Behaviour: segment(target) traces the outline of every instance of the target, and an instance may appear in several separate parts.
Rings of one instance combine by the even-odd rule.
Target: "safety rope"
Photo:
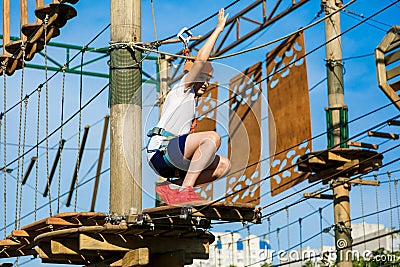
[[[392,207],[393,209],[392,200],[391,177],[391,172],[389,171],[387,172],[388,180],[389,197],[390,213],[390,229],[393,230],[393,212]],[[392,251],[391,251],[393,254],[393,246],[394,238],[392,234],[391,239],[391,245]]]
[[[6,154],[7,150],[7,130],[6,126],[7,126],[6,117],[6,113],[7,91],[7,85],[6,70],[6,66],[4,60],[2,63],[1,61],[1,66],[4,78],[3,87],[4,85],[3,98],[3,122],[3,158],[4,162],[3,177],[3,193],[4,197],[3,201],[4,207],[4,238],[6,238],[7,234],[6,232],[7,222],[6,223],[7,218],[6,213],[7,215],[7,183],[6,170],[7,158]]]
[[[23,148],[22,154],[24,154],[24,149],[26,138],[26,101],[24,101],[24,89],[25,59],[25,44],[23,43],[21,44],[22,58],[22,62],[23,62],[22,66],[21,75],[20,104],[19,130],[18,139],[18,157],[20,158],[18,161],[17,175],[16,186],[16,200],[15,223],[15,229],[19,229],[20,225],[18,224],[20,223],[19,219],[21,210],[22,200],[22,178],[24,171],[24,156],[21,156],[21,143],[22,127],[23,129],[23,139],[22,150]],[[24,102],[24,115],[22,110]],[[22,120],[24,122],[24,126],[23,124]]]
[[[319,208],[318,212],[319,211],[320,227],[320,246],[322,249],[323,245],[323,223],[322,208]]]
[[[37,217],[37,206],[38,190],[39,170],[39,148],[40,128],[40,113],[41,97],[41,93],[43,85],[44,84],[40,84],[38,87],[37,92],[38,97],[37,104],[37,119],[36,140],[36,154],[35,175],[35,187],[34,208],[34,221],[36,221]]]
[[[23,138],[22,153],[23,155],[25,154],[26,136],[27,115],[27,114],[29,98],[25,96],[24,105],[25,110],[24,115],[24,125]],[[22,204],[23,188],[21,183],[20,189],[20,193],[19,195],[20,197],[19,202],[18,225],[18,229],[20,229],[20,219],[22,212]],[[21,173],[22,176],[20,177],[23,177],[24,171],[24,156],[21,157],[23,158],[22,162]],[[22,179],[21,182],[22,183]]]
[[[380,224],[379,226],[380,222],[379,209],[379,204],[378,191],[378,187],[375,187],[376,204],[377,221],[377,225],[378,229],[377,228],[378,235],[379,237],[380,229]],[[378,180],[378,178],[377,174],[374,174],[374,179],[377,183]],[[380,240],[379,238],[378,240],[378,248],[380,248],[381,247]]]
[[[365,214],[364,210],[364,206],[363,191],[363,186],[364,185],[360,184],[360,196],[361,210],[362,214],[361,219],[362,217],[363,236],[363,240],[365,241],[366,232],[365,227],[365,223],[364,214]],[[364,250],[366,250],[366,243],[364,243]],[[362,176],[360,178],[362,181]]]
[[[299,241],[300,255],[302,255],[304,254],[302,252],[303,248],[303,235],[302,222],[302,218],[300,218],[298,219],[299,227]],[[303,263],[303,257],[301,256],[301,266]]]
[[[65,88],[66,70],[67,66],[65,63],[62,70],[63,74],[62,79],[61,98],[61,117],[60,121],[61,126],[60,131],[60,146],[62,141],[63,143],[63,133],[64,113],[64,102]],[[60,206],[61,184],[62,164],[62,150],[64,149],[60,149],[59,153],[60,153],[59,161],[58,178],[58,195],[57,200],[58,198],[57,205],[57,213],[60,213]]]
[[[48,113],[49,105],[49,93],[48,72],[48,67],[47,46],[47,38],[48,22],[49,16],[47,13],[44,22],[44,53],[45,75],[45,100],[46,104],[45,104],[46,126],[46,142],[46,173],[48,192],[49,206],[49,210],[50,216],[52,216],[51,193],[50,183],[49,156],[49,135],[48,137],[49,129],[49,111]]]
[[[398,221],[398,229],[400,229],[400,218],[399,203],[398,188],[397,190],[398,179],[396,179],[398,178],[394,179],[394,186],[396,202],[396,206]]]
[[[83,70],[84,54],[86,50],[86,47],[84,47],[83,46],[81,55],[80,74],[80,78],[79,99],[79,106],[78,127],[78,152],[76,165],[76,169],[75,192],[74,211],[76,212],[78,197],[78,183],[80,163],[79,160],[81,152],[81,135],[82,115],[82,104],[83,84]]]
[[[287,238],[288,244],[287,246],[289,251],[290,247],[290,222],[289,213],[289,209],[287,206],[286,211],[286,219],[288,227],[287,228]],[[290,267],[290,263],[289,262],[289,267]]]

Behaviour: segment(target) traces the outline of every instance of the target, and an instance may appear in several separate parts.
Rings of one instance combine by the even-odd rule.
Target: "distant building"
[[[351,224],[352,230],[353,246],[349,257],[353,257],[355,259],[359,258],[360,259],[366,255],[372,255],[368,252],[376,251],[380,248],[390,251],[400,251],[400,238],[396,235],[389,235],[383,236],[391,231],[390,229],[384,228],[384,224]],[[285,257],[281,258],[280,263],[297,260],[294,258],[298,255],[306,255],[306,256],[307,260],[296,262],[290,264],[291,267],[301,267],[308,261],[312,262],[314,266],[320,267],[321,257],[320,258],[321,253],[325,253],[326,257],[324,259],[331,263],[335,261],[336,254],[335,254],[335,246],[326,246],[316,249],[311,249],[310,247],[306,247],[301,251],[297,250]],[[312,255],[318,255],[318,257],[312,257]],[[375,237],[382,236],[379,238]]]
[[[266,263],[271,263],[271,247],[268,240],[261,239],[255,235],[251,235],[243,239],[239,233],[232,232],[226,231],[228,232],[213,232],[216,239],[214,243],[210,245],[210,256],[208,260],[194,260],[194,263],[189,266],[198,267],[227,267],[232,266],[239,267],[243,267],[251,264],[256,267],[264,265]]]
[[[250,265],[255,267],[264,265],[265,263],[272,264],[272,249],[269,240],[252,235],[243,238],[239,233],[227,231],[228,232],[213,232],[216,239],[214,243],[210,245],[210,256],[208,260],[194,260],[193,264],[188,266],[199,267],[242,267]],[[354,245],[352,249],[353,256],[364,256],[366,251],[374,251],[380,248],[390,251],[400,251],[400,237],[397,235],[387,235],[375,240],[376,236],[382,236],[391,231],[390,229],[384,228],[384,224],[352,224],[352,236]],[[275,263],[277,259],[281,263],[291,261],[290,267],[302,267],[306,262],[311,261],[314,266],[320,266],[321,256],[325,254],[324,260],[330,263],[335,261],[335,246],[324,246],[321,248],[314,249],[309,247],[305,247],[301,250],[294,250],[282,257],[278,258],[275,251],[274,258]],[[362,241],[372,239],[364,244]]]

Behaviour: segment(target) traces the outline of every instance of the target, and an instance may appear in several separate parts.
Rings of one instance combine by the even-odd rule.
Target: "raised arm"
[[[200,73],[203,67],[205,62],[209,59],[210,54],[215,44],[218,37],[223,30],[225,26],[226,20],[228,15],[225,16],[223,7],[218,12],[218,22],[216,28],[201,48],[196,56],[194,63],[188,74],[186,75],[185,82],[189,88],[193,82],[195,82],[197,77]]]

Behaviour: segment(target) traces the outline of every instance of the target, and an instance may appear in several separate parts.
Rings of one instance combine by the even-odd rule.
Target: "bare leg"
[[[208,183],[216,180],[217,179],[222,177],[228,173],[230,169],[230,160],[225,157],[217,155],[214,160],[212,164],[207,168],[201,172],[196,181],[194,185],[196,186],[199,185]],[[173,183],[181,186],[183,183],[184,179],[177,179],[170,181]]]
[[[216,158],[216,152],[220,145],[220,135],[213,131],[204,132],[196,133],[188,135],[185,145],[184,157],[191,160],[186,176],[182,184],[183,187],[193,186],[199,183],[195,182],[197,181],[201,174],[202,179],[199,182],[203,183],[208,181],[206,180],[215,180],[216,178],[213,179],[213,174],[217,169],[219,162],[226,163],[225,158],[222,162],[220,157]],[[221,172],[221,166],[218,170]],[[206,175],[209,175],[207,179]]]

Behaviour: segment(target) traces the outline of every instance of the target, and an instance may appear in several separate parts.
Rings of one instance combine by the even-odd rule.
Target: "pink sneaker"
[[[181,187],[170,182],[166,181],[164,182],[159,184],[155,186],[155,189],[157,193],[163,202],[164,201],[167,205],[171,205],[171,200],[173,200],[175,195],[179,190]]]
[[[192,202],[205,201],[197,195],[194,190],[193,187],[188,187],[180,191],[179,190],[175,191],[174,192],[174,196],[170,198],[170,204],[167,205],[175,204],[188,203]]]

